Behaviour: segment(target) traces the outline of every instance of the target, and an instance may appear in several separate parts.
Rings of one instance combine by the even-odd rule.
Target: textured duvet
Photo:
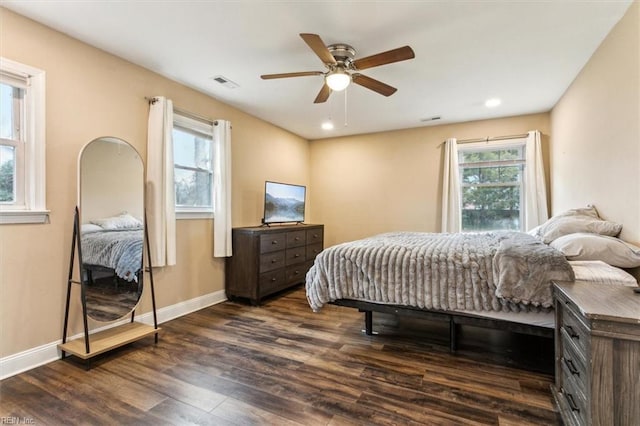
[[[535,311],[552,307],[551,280],[574,281],[573,270],[561,253],[527,234],[518,232],[500,231],[499,232],[443,234],[406,232],[381,234],[373,237],[329,247],[319,254],[306,277],[306,294],[311,307],[315,312],[325,304],[340,299],[347,299],[439,310],[510,311]]]
[[[118,277],[131,282],[137,280],[137,273],[141,268],[143,244],[143,229],[138,230],[115,230],[90,233],[84,233],[81,240],[82,246],[83,264],[97,265],[113,269]]]

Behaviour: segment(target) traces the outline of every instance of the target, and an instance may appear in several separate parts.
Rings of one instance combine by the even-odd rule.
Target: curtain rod
[[[218,121],[202,115],[196,114],[178,107],[174,106],[174,111],[176,111],[183,115],[187,116],[191,118],[210,123],[213,123],[214,127],[218,125]],[[151,105],[158,101],[156,97],[145,97],[144,99],[148,101]]]
[[[461,144],[481,142],[498,141],[503,140],[523,138],[527,137],[528,133],[523,134],[511,135],[502,136],[498,136],[481,138],[466,139],[457,141],[457,144]]]

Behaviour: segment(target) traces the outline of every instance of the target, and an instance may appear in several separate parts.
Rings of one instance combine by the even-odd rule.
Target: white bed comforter
[[[325,304],[340,299],[349,299],[438,310],[509,311],[538,310],[552,306],[552,301],[550,280],[574,281],[573,270],[561,253],[526,234],[518,232],[501,231],[497,232],[442,234],[406,232],[384,234],[327,248],[318,255],[306,278],[306,294],[311,307],[315,312]]]

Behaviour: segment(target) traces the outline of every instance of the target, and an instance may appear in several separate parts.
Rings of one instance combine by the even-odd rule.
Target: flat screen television
[[[266,181],[265,184],[264,213],[263,224],[293,222],[300,223],[304,222],[305,214],[305,204],[306,188],[305,186]]]

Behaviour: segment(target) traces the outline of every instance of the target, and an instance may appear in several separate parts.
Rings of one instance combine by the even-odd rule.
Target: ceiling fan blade
[[[315,34],[301,33],[300,36],[321,60],[324,64],[337,64],[337,62],[320,37],[320,36]]]
[[[325,83],[318,94],[314,101],[314,103],[322,103],[326,102],[330,95],[332,91],[326,83]]]
[[[262,80],[263,79],[275,79],[282,78],[297,77],[308,76],[323,75],[324,73],[320,71],[311,71],[309,72],[303,72],[285,73],[273,74],[261,75]]]
[[[354,61],[353,64],[357,70],[362,70],[373,67],[411,59],[415,57],[413,50],[408,45],[403,47],[391,50],[359,59]]]
[[[352,79],[353,83],[360,85],[387,97],[391,95],[397,91],[397,89],[393,87],[374,79],[361,74],[356,73],[352,75]]]

